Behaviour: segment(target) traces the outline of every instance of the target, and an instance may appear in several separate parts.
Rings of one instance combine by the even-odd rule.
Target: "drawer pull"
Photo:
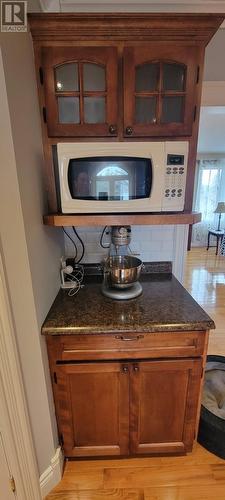
[[[125,373],[127,373],[129,369],[128,365],[123,365],[122,367],[122,371]]]
[[[144,335],[139,335],[135,337],[124,337],[123,335],[119,336],[121,335],[118,335],[114,338],[124,341],[138,341],[140,339],[144,338]]]
[[[139,367],[136,363],[134,366],[133,364],[133,371],[135,372],[139,372]]]

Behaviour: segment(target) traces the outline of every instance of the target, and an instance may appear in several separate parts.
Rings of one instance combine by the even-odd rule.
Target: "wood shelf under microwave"
[[[191,225],[201,221],[201,213],[193,212],[176,212],[171,213],[144,213],[102,214],[56,214],[44,215],[43,220],[45,225],[54,226],[80,226],[123,225],[161,225],[184,224]]]

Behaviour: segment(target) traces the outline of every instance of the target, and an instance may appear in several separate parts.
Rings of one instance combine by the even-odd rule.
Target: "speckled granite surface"
[[[42,327],[42,334],[74,334],[83,333],[88,334],[118,332],[148,332],[202,330],[215,328],[214,322],[195,301],[180,283],[171,274],[161,273],[142,275],[141,281],[144,292],[139,297],[126,301],[117,301],[104,297],[101,292],[101,284],[98,279],[94,283],[92,278],[74,297],[69,297],[67,291],[60,291],[57,296]]]

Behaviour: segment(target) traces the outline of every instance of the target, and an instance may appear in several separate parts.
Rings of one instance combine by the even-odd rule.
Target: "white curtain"
[[[215,214],[214,211],[219,201],[225,201],[225,158],[223,159],[203,159],[197,160],[197,172],[194,201],[194,210],[202,213],[202,219],[201,223],[196,224],[193,226],[192,239],[192,246],[205,246],[207,243],[208,229],[217,229],[218,225],[218,220],[219,214]],[[225,217],[222,213],[220,229],[224,229],[225,225]]]

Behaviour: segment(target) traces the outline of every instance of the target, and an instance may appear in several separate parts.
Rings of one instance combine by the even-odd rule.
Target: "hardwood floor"
[[[118,460],[66,461],[63,479],[53,491],[47,496],[46,500],[198,500],[225,500],[225,461],[210,453],[196,443],[192,453],[186,456],[180,457],[139,458]],[[214,320],[217,328],[211,332],[208,352],[225,355],[225,257],[215,256],[215,249],[211,248],[208,252],[204,249],[197,248],[188,253],[184,285],[195,299],[208,313]]]
[[[212,330],[210,334],[208,353],[225,355],[225,257],[215,255],[215,248],[210,248],[208,251],[204,248],[193,248],[187,255],[186,269],[184,285],[193,297],[213,319],[216,325],[216,330]]]

